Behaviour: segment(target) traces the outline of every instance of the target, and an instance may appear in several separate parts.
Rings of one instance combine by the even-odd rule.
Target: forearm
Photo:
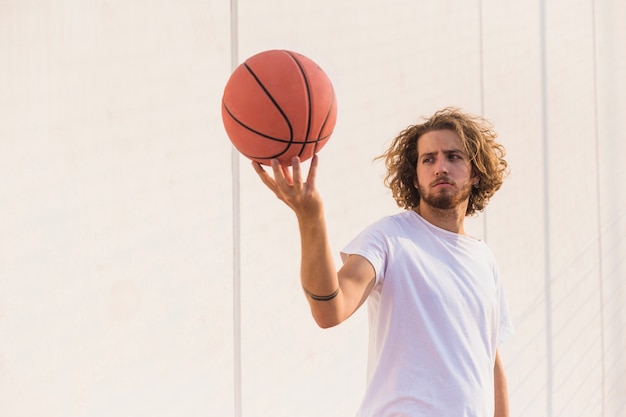
[[[301,260],[301,283],[306,293],[314,319],[320,327],[331,327],[341,322],[351,314],[349,310],[349,306],[357,307],[357,303],[346,303],[344,294],[352,292],[351,300],[363,293],[363,287],[346,285],[351,289],[345,292],[340,288],[338,274],[335,267],[328,241],[322,201],[316,190],[315,181],[318,160],[316,154],[312,159],[306,183],[303,179],[300,162],[296,156],[292,160],[293,177],[288,168],[280,166],[277,159],[272,160],[272,167],[274,174],[274,180],[268,175],[260,164],[253,162],[253,167],[265,185],[275,193],[277,197],[290,207],[296,214],[300,230],[302,251]],[[360,283],[358,276],[351,276],[348,280]]]
[[[502,364],[498,353],[496,353],[496,359],[494,369],[494,386],[495,408],[494,417],[509,417],[508,394],[507,383]]]
[[[322,327],[332,327],[342,320],[339,314],[342,296],[337,273],[328,240],[323,211],[314,216],[298,216],[301,239],[301,284],[306,293],[314,319]]]

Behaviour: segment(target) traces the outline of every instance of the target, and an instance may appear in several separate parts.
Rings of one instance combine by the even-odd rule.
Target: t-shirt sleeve
[[[514,334],[514,327],[510,315],[502,283],[498,276],[497,285],[498,285],[499,305],[499,323],[497,339],[497,346],[500,346],[506,339]]]
[[[386,263],[389,244],[380,221],[365,229],[360,233],[342,249],[340,253],[342,261],[345,263],[350,255],[360,255],[369,261],[375,270],[376,276],[376,284],[383,280]]]

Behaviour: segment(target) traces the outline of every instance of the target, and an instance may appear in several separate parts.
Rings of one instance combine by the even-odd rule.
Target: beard
[[[442,210],[448,210],[457,208],[461,204],[467,201],[471,195],[472,189],[471,183],[467,183],[464,187],[457,191],[450,189],[446,189],[429,193],[420,185],[417,187],[420,194],[420,198],[422,202],[434,208]]]

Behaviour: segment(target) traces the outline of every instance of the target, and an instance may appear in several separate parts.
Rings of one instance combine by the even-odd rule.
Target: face
[[[462,204],[466,205],[472,190],[472,186],[477,182],[478,178],[472,174],[472,169],[468,156],[463,147],[461,139],[457,133],[451,130],[438,130],[425,133],[418,140],[417,178],[414,182],[420,194],[421,202],[438,209],[448,210],[458,207]]]

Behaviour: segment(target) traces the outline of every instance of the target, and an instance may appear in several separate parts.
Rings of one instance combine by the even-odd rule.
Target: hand
[[[315,154],[312,159],[307,177],[305,182],[303,182],[301,164],[298,157],[292,157],[292,169],[286,166],[281,166],[277,159],[271,160],[271,165],[274,175],[274,179],[269,175],[259,163],[253,161],[252,165],[262,181],[278,198],[294,210],[297,216],[302,216],[319,215],[322,211],[322,202],[315,186],[315,182],[318,163],[318,158]]]

